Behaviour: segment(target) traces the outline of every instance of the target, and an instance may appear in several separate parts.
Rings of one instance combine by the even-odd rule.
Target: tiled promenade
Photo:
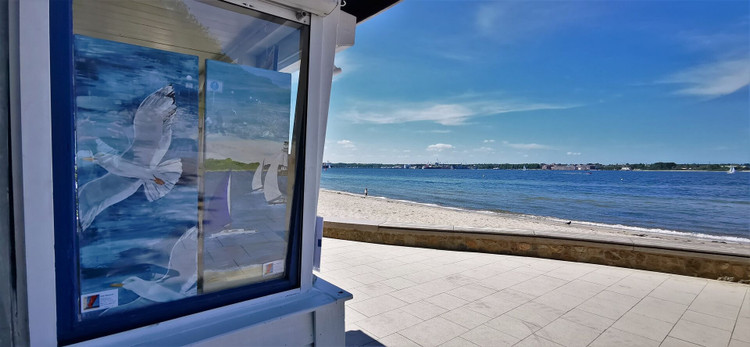
[[[355,296],[346,306],[347,345],[352,346],[561,346],[750,346],[750,286],[668,274],[545,259],[381,245],[325,238],[323,242],[321,277],[351,292]]]

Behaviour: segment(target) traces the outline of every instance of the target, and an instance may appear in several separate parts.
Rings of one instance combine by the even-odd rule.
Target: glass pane
[[[295,128],[294,106],[297,96],[303,25],[224,3],[206,3],[192,0],[129,2],[74,1],[75,119],[76,124],[80,310],[82,320],[288,276],[290,222],[298,133],[301,127]]]

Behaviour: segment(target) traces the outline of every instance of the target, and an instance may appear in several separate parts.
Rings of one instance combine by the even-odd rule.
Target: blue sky
[[[334,78],[324,160],[337,162],[421,163],[438,161],[456,163],[522,163],[526,162],[567,163],[649,163],[659,161],[714,163],[750,161],[750,2],[744,1],[428,1],[405,0],[357,27],[355,46],[338,54],[335,63],[344,70]]]

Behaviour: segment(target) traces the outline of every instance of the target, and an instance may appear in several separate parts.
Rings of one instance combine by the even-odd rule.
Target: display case
[[[293,2],[176,0],[132,1],[53,0],[9,3],[11,133],[14,225],[12,303],[17,305],[12,340],[21,345],[123,345],[146,344],[173,345],[246,341],[252,336],[252,344],[343,344],[343,302],[352,295],[313,276],[317,194],[337,34],[341,12],[337,1],[317,0],[300,9]]]

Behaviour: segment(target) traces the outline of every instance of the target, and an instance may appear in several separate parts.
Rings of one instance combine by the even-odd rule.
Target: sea
[[[381,197],[466,210],[527,214],[595,224],[615,225],[633,230],[663,233],[686,234],[696,237],[750,242],[750,173],[653,171],[566,171],[532,170],[451,170],[331,168],[322,172],[320,188],[360,194],[367,188],[369,196]]]

